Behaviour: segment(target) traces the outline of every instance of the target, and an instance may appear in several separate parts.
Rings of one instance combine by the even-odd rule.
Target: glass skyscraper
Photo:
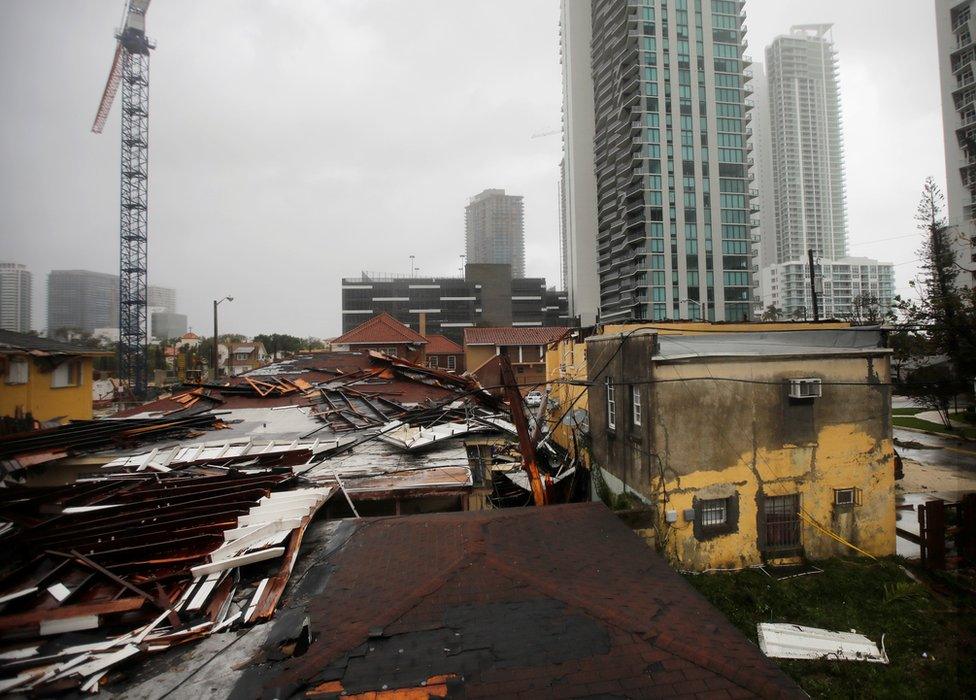
[[[749,121],[751,108],[743,0],[565,0],[564,12],[591,12],[591,70],[594,99],[594,166],[596,178],[597,248],[601,320],[703,318],[716,321],[751,318],[751,213]]]

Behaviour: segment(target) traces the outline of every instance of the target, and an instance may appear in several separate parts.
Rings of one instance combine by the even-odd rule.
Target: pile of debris
[[[297,358],[216,384],[192,385],[109,419],[77,423],[0,438],[4,485],[0,492],[0,536],[10,555],[0,567],[0,692],[98,691],[122,663],[214,634],[264,622],[273,616],[292,576],[306,529],[316,515],[322,520],[525,504],[544,478],[552,499],[566,500],[574,468],[556,448],[545,445],[533,451],[536,478],[523,472],[524,417],[485,392],[475,380],[372,353],[328,353]],[[225,439],[214,439],[214,429],[222,429]]]
[[[5,520],[4,545],[15,555],[7,560],[0,583],[1,691],[22,690],[62,691],[76,687],[93,691],[111,667],[141,652],[154,652],[237,625],[270,618],[287,583],[306,526],[335,490],[330,487],[294,488],[294,477],[271,469],[249,474],[229,472],[219,476],[199,476],[191,468],[176,474],[146,473],[80,481],[66,487],[32,488],[16,486],[0,490],[0,516]]]

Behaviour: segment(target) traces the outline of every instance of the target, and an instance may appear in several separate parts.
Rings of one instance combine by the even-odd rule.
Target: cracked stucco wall
[[[759,513],[763,497],[799,494],[801,508],[817,522],[873,555],[889,555],[895,552],[894,456],[891,434],[888,356],[850,357],[714,359],[681,363],[650,363],[651,339],[633,337],[600,377],[592,377],[590,403],[594,462],[658,506],[658,545],[679,568],[698,570],[749,566],[762,562]],[[718,493],[738,495],[738,514],[730,532],[699,539],[683,511]],[[607,430],[604,381],[608,375],[618,382],[649,381],[641,396],[645,417],[642,427],[631,424],[628,387],[618,386],[617,428]],[[814,559],[855,553],[803,522],[800,537],[805,556]],[[800,377],[819,377],[824,382],[821,399],[790,401],[784,381]],[[590,367],[602,367],[612,353],[612,342],[590,344]],[[835,506],[834,490],[860,488],[860,506]],[[675,510],[677,522],[666,523],[665,512]]]

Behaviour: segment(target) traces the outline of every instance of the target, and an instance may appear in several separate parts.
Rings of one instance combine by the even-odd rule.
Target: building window
[[[427,358],[427,366],[431,368],[438,368],[438,358],[435,356],[431,356]]]
[[[27,384],[29,377],[29,361],[24,358],[12,358],[8,367],[7,373],[6,384],[10,385],[19,384]]]
[[[641,396],[640,387],[634,386],[632,389],[632,406],[633,426],[641,426]]]
[[[700,508],[700,519],[702,527],[713,527],[726,525],[728,521],[728,502],[726,498],[720,499],[711,499],[701,501]]]
[[[81,383],[81,363],[77,360],[69,360],[57,366],[53,372],[51,384],[52,388],[59,388],[77,386]]]
[[[694,498],[692,508],[685,514],[686,520],[693,521],[693,533],[695,538],[700,541],[704,541],[738,531],[739,509],[739,496],[736,491],[732,495],[720,498]]]
[[[452,371],[456,369],[456,355],[449,355],[447,358],[447,369]]]
[[[608,429],[615,429],[616,425],[616,411],[615,388],[613,385],[611,378],[607,378],[606,381],[607,418]]]
[[[393,357],[397,357],[397,351],[396,347],[385,347],[381,348],[381,352],[389,356]]]
[[[861,489],[852,486],[852,488],[834,489],[834,501],[835,505],[850,506],[857,506],[861,505]]]

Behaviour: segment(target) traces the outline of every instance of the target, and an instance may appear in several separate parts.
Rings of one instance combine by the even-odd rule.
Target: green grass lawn
[[[909,407],[904,408],[892,408],[892,415],[897,416],[910,416],[915,415],[926,410],[925,408]]]
[[[960,427],[956,426],[951,430],[945,427],[943,424],[916,418],[910,415],[899,415],[895,414],[892,419],[893,425],[902,427],[913,428],[933,432],[965,436],[966,437],[976,439],[976,427]]]
[[[976,602],[971,594],[940,582],[938,595],[931,586],[913,582],[902,569],[897,560],[893,558],[875,562],[865,559],[838,559],[816,563],[825,572],[778,581],[757,570],[726,574],[689,575],[686,579],[753,641],[757,643],[757,622],[786,622],[838,631],[856,630],[878,643],[882,637],[890,662],[886,665],[862,662],[775,660],[811,697],[905,697],[976,697],[976,666],[973,645],[976,641]]]
[[[972,425],[976,425],[976,414],[972,413],[962,412],[958,412],[954,413],[950,413],[950,418],[958,421],[967,423]]]

